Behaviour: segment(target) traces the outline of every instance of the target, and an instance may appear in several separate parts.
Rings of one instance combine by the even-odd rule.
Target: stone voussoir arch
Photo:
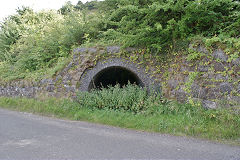
[[[105,87],[110,84],[110,85],[114,85],[119,82],[121,86],[127,84],[128,82],[136,84],[142,88],[146,87],[148,90],[152,89],[155,91],[160,92],[160,84],[156,83],[151,77],[148,73],[146,73],[145,69],[137,64],[128,60],[121,58],[110,58],[106,60],[99,60],[96,64],[96,65],[90,68],[87,68],[83,73],[80,79],[80,82],[79,91],[91,91],[91,89],[96,88]]]

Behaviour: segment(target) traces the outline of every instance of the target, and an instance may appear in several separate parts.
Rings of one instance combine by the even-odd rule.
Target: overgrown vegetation
[[[118,0],[107,0],[104,2],[107,6],[110,1],[113,3],[114,9],[111,10],[108,19],[108,28],[106,35],[113,38],[113,39],[123,41],[126,46],[141,46],[161,50],[164,46],[174,45],[174,43],[180,39],[182,40],[190,38],[196,35],[200,35],[204,37],[221,36],[223,35],[227,37],[239,37],[240,14],[239,9],[239,1],[227,0],[184,0],[179,1],[173,0],[162,1],[154,0],[120,1]]]
[[[140,58],[154,64],[150,57],[157,60],[178,55],[175,51],[181,49],[190,42],[204,43],[207,47],[213,48],[224,44],[223,50],[229,55],[229,62],[239,57],[240,43],[240,3],[236,0],[120,0],[90,1],[84,4],[79,1],[77,5],[67,3],[57,11],[44,11],[36,12],[27,7],[17,8],[17,14],[7,17],[0,25],[0,80],[33,79],[43,78],[43,76],[52,76],[66,65],[71,59],[73,49],[80,46],[95,45],[120,45],[124,47],[134,47],[141,48],[139,55],[129,57],[132,60]],[[82,93],[78,95],[77,101],[53,99],[46,99],[42,100],[19,98],[0,98],[0,106],[17,110],[50,115],[77,120],[84,120],[123,127],[179,135],[187,135],[216,140],[231,140],[239,144],[240,130],[240,122],[239,111],[230,109],[206,110],[202,107],[189,104],[181,104],[163,99],[158,95],[148,94],[146,90],[129,85],[124,88],[117,86],[105,89]],[[187,51],[187,61],[201,60],[201,53],[194,51]],[[186,92],[190,92],[190,87],[199,72],[194,72],[189,75],[189,80],[186,84]],[[162,72],[158,67],[157,73]],[[146,65],[146,71],[150,68]]]
[[[91,35],[99,31],[95,29],[97,28],[91,29],[92,25],[90,27],[88,20],[83,20],[87,17],[82,13],[73,11],[65,15],[60,14],[55,11],[47,11],[35,12],[28,8],[24,8],[17,10],[18,14],[7,18],[1,26],[0,39],[0,56],[1,64],[0,68],[1,78],[15,79],[24,78],[29,75],[33,75],[36,73],[42,72],[46,75],[46,70],[52,69],[62,64],[69,57],[72,46],[78,44],[82,44],[86,41],[87,35]],[[91,23],[94,23],[94,17]]]
[[[116,110],[122,110],[131,112],[135,113],[148,112],[149,108],[153,109],[157,106],[152,106],[156,103],[158,103],[159,97],[153,95],[149,96],[147,90],[145,89],[143,90],[137,86],[128,84],[124,89],[120,88],[120,84],[113,87],[112,86],[108,88],[103,88],[100,90],[94,90],[89,93],[90,92],[81,92],[78,96],[78,101],[80,105],[81,106],[85,106],[89,108],[103,109],[104,108]]]
[[[117,44],[126,47],[130,46],[144,48],[154,55],[167,54],[166,50],[172,50],[179,47],[178,42],[193,40],[200,40],[208,46],[213,46],[219,43],[225,43],[230,49],[226,52],[231,52],[236,55],[235,50],[240,50],[240,3],[236,0],[164,0],[105,0],[88,2],[84,4],[80,1],[75,5],[68,2],[61,8],[57,11],[45,11],[35,12],[31,9],[27,7],[18,8],[17,14],[7,17],[1,24],[0,35],[0,79],[3,80],[29,78],[37,78],[47,74],[53,75],[70,57],[72,48],[78,46],[91,44],[95,45],[102,44]]]
[[[180,104],[175,102],[162,99],[158,95],[148,94],[145,92],[147,91],[134,86],[129,85],[124,88],[120,88],[118,86],[91,92],[91,93],[80,93],[76,101],[74,101],[67,99],[61,99],[49,98],[40,100],[23,98],[8,98],[0,97],[0,106],[3,107],[20,111],[23,111],[64,118],[76,120],[83,120],[122,127],[148,131],[151,131],[163,133],[169,133],[175,135],[186,135],[213,140],[224,141],[228,141],[239,145],[240,129],[240,117],[236,110],[229,109],[207,110],[199,106],[200,107],[193,106],[189,104]]]

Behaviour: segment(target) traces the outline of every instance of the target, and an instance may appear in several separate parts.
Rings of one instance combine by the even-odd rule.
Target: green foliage
[[[82,1],[78,1],[78,2],[75,6],[69,1],[64,4],[58,11],[63,15],[66,15],[72,12],[73,11],[81,11],[86,10],[90,11],[95,10],[99,8],[99,2],[96,0],[92,1],[89,2],[88,1],[85,3],[80,2]]]
[[[14,24],[15,29],[11,31],[17,31],[14,36],[16,37],[12,43],[7,50],[10,55],[9,59],[5,59],[8,61],[11,61],[11,63],[22,64],[19,66],[21,70],[22,69],[36,70],[37,66],[38,68],[42,62],[46,62],[49,58],[51,60],[54,56],[53,54],[57,53],[56,50],[56,42],[58,37],[49,38],[43,39],[47,36],[51,36],[48,34],[55,29],[54,23],[61,23],[61,18],[55,13],[51,11],[47,12],[43,12],[35,13],[30,10],[20,14],[23,15],[14,15],[15,19],[10,19],[1,27],[8,27],[8,24]],[[1,32],[7,31],[3,28]],[[4,46],[1,42],[0,46]],[[46,56],[46,52],[48,53]]]
[[[101,109],[105,108],[117,110],[123,110],[130,111],[136,113],[140,112],[147,109],[148,106],[149,108],[149,103],[151,103],[155,101],[156,97],[148,96],[147,90],[143,90],[137,86],[133,85],[127,85],[126,87],[122,88],[121,89],[119,85],[114,86],[116,87],[109,87],[109,89],[103,88],[100,90],[95,90],[90,92],[80,92],[78,95],[78,101],[80,105],[85,107],[92,108],[96,108]]]
[[[13,62],[17,55],[16,53],[11,53],[10,50],[13,44],[14,45],[17,41],[22,35],[23,30],[24,32],[24,27],[22,26],[23,22],[21,20],[21,16],[22,16],[28,13],[33,13],[33,10],[27,7],[21,7],[23,8],[18,8],[17,11],[18,15],[13,15],[6,18],[4,22],[0,23],[0,62],[3,61]]]
[[[13,59],[17,56],[14,54],[9,53],[10,48],[11,50],[11,45],[13,45],[18,40],[20,32],[19,28],[16,22],[9,19],[7,19],[2,25],[1,23],[0,36],[0,61],[14,61],[11,59]]]
[[[24,7],[22,10],[18,9],[18,14],[11,16],[5,20],[5,22],[1,24],[0,37],[0,61],[4,62],[0,67],[1,79],[9,76],[14,77],[23,78],[28,74],[48,69],[48,68],[52,68],[58,63],[59,59],[68,57],[73,46],[82,44],[96,38],[99,31],[102,27],[102,22],[98,15],[87,15],[79,11],[71,10],[64,15],[59,14],[55,11],[46,11],[34,12],[30,9]],[[1,73],[4,69],[7,73]]]
[[[84,5],[83,3],[83,8],[89,10],[91,10],[98,9],[99,5],[99,2],[96,0],[92,1],[88,2],[88,0]]]
[[[203,55],[201,52],[198,52],[194,50],[190,49],[188,50],[189,52],[186,58],[188,60],[186,61],[191,61],[200,59]]]
[[[46,98],[40,99],[18,98],[10,98],[0,97],[0,106],[6,108],[12,109],[25,112],[29,112],[56,117],[61,117],[76,120],[82,120],[127,128],[164,133],[169,133],[175,135],[185,135],[223,141],[228,140],[239,145],[239,141],[238,141],[240,130],[239,124],[240,120],[239,114],[235,107],[234,111],[231,108],[214,110],[206,110],[201,107],[193,106],[189,104],[181,104],[169,101],[163,101],[162,99],[151,97],[151,95],[147,96],[144,90],[137,89],[136,86],[128,86],[126,89],[117,87],[102,91],[104,93],[96,93],[95,91],[91,93],[93,95],[79,95],[78,101],[74,101],[67,99]],[[122,97],[124,90],[125,90],[131,93],[136,93],[136,95],[130,94],[131,98],[126,96]],[[144,104],[150,106],[146,106],[134,108],[137,104],[142,105],[141,101],[143,96],[145,99]],[[113,91],[120,91],[121,96],[117,96]],[[113,103],[111,97],[105,97],[107,96],[114,96],[115,101]],[[94,98],[98,98],[96,102],[94,102]],[[136,102],[132,102],[134,98]],[[127,108],[120,108],[124,106]],[[84,99],[86,96],[88,99]],[[129,105],[134,105],[133,107]]]
[[[158,50],[173,43],[177,40],[186,38],[195,35],[212,36],[216,35],[225,34],[235,37],[240,35],[239,27],[240,12],[239,11],[240,5],[237,1],[227,0],[207,0],[195,1],[183,0],[179,1],[171,0],[162,1],[154,0],[149,1],[141,0],[136,1],[134,0],[129,1],[115,0],[106,0],[104,3],[112,6],[112,10],[109,11],[110,16],[108,18],[107,27],[108,31],[105,33],[112,38],[117,40],[127,46],[137,46],[153,48]]]
[[[111,85],[108,89],[104,88],[100,90],[94,90],[90,92],[79,92],[77,99],[78,104],[79,102],[79,107],[86,107],[94,110],[97,109],[106,109],[131,112],[131,113],[138,114],[152,115],[153,114],[172,114],[170,115],[185,114],[189,109],[194,115],[200,108],[194,108],[190,105],[183,106],[179,104],[173,103],[167,100],[161,98],[160,94],[148,93],[148,91],[139,87],[139,86],[129,84],[121,89],[119,85],[112,87]]]
[[[74,10],[74,5],[69,1],[67,2],[58,10],[60,13],[60,14],[65,15],[69,14],[70,13]]]
[[[228,48],[235,48],[229,51],[234,53],[240,49],[239,37],[240,33],[240,5],[239,1],[233,0],[199,0],[195,1],[191,0],[128,0],[106,0],[88,2],[83,4],[80,0],[76,6],[68,2],[57,11],[45,11],[35,12],[31,9],[27,7],[18,8],[17,14],[8,17],[0,25],[0,58],[1,66],[0,71],[9,71],[8,74],[1,73],[0,79],[4,79],[2,75],[23,78],[27,75],[35,73],[42,70],[47,70],[54,67],[60,58],[67,58],[71,54],[71,50],[74,46],[89,45],[116,44],[125,47],[131,46],[145,49],[155,56],[159,56],[160,53],[168,53],[172,50],[182,50],[184,43],[196,37],[201,37],[202,41],[209,47],[214,47],[220,43],[226,44]],[[190,52],[189,59],[191,60],[201,58],[201,55]],[[236,58],[235,54],[232,54],[231,59]]]

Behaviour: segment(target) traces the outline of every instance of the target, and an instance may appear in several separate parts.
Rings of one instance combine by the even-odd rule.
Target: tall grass
[[[153,132],[167,133],[175,135],[185,135],[213,140],[226,141],[240,145],[239,139],[240,137],[240,117],[236,110],[230,109],[207,110],[201,107],[193,106],[189,104],[180,104],[176,102],[161,99],[160,96],[147,94],[146,90],[143,90],[135,86],[128,85],[124,88],[120,88],[119,86],[111,87],[108,89],[96,90],[90,93],[79,93],[77,100],[49,98],[43,100],[20,98],[14,98],[0,97],[0,106],[4,108],[35,113],[45,115],[74,120],[80,120],[128,128]]]

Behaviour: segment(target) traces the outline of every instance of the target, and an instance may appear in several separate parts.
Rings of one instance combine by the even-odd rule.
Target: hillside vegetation
[[[0,92],[4,96],[12,96],[17,95],[30,97],[39,91],[36,98],[10,97],[0,97],[0,107],[76,120],[83,120],[122,127],[154,132],[169,133],[175,135],[186,135],[214,140],[227,141],[227,143],[240,144],[240,111],[235,99],[239,100],[239,63],[232,64],[235,60],[239,60],[240,46],[240,2],[236,0],[106,0],[88,2],[84,4],[80,1],[75,6],[69,2],[65,4],[57,11],[52,10],[36,12],[27,7],[18,8],[17,13],[6,18],[0,25]],[[137,48],[137,52],[128,53],[122,52],[115,55],[126,57],[144,67],[146,72],[154,74],[155,81],[160,83],[162,87],[162,94],[156,94],[134,85],[118,86],[110,86],[89,92],[81,92],[76,95],[80,77],[85,68],[92,66],[100,59],[106,59],[108,55],[104,53],[106,46],[113,46],[132,47]],[[228,57],[223,61],[213,56],[213,52],[218,49]],[[73,52],[84,48],[96,49],[96,53],[82,52]],[[69,98],[48,98],[60,93]],[[204,100],[208,104],[215,104],[214,107],[202,107]],[[217,104],[224,106],[216,109]],[[199,49],[207,51],[200,53]],[[99,47],[103,51],[100,55]]]
[[[132,85],[128,85],[123,88],[119,86],[111,87],[109,89],[95,90],[90,93],[89,92],[85,92],[78,95],[76,100],[54,98],[36,99],[22,98],[0,97],[0,107],[26,112],[75,120],[81,120],[104,124],[133,129],[154,132],[166,133],[181,136],[189,136],[203,138],[238,145],[240,145],[239,136],[240,138],[240,119],[239,112],[233,109],[229,109],[207,110],[201,107],[197,107],[190,104],[181,104],[161,98],[160,95],[148,94],[146,90],[143,90],[137,86]]]
[[[70,58],[72,49],[78,46],[88,45],[97,46],[115,44],[125,47],[134,47],[143,48],[153,55],[170,54],[175,50],[182,48],[191,41],[198,41],[212,47],[216,47],[216,45],[223,44],[235,58],[239,57],[240,43],[240,3],[236,0],[132,0],[107,0],[103,1],[95,1],[84,4],[79,1],[77,5],[73,5],[69,2],[57,11],[46,11],[34,12],[31,8],[23,7],[17,9],[17,14],[9,16],[1,23],[0,36],[0,80],[28,79],[39,78],[44,75],[52,76],[66,64]]]

